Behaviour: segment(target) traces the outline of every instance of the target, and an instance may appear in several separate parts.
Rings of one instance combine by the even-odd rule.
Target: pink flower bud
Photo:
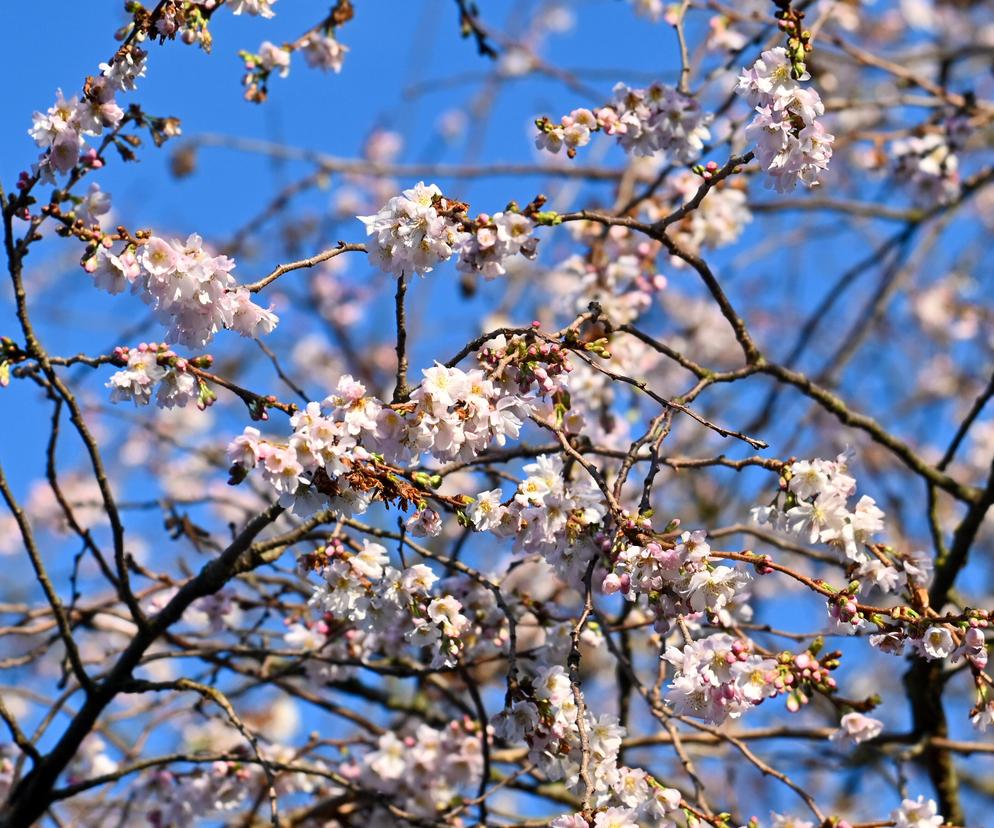
[[[607,574],[602,581],[601,588],[602,592],[606,594],[612,594],[619,591],[621,588],[621,580],[619,576],[613,572]]]
[[[964,645],[971,648],[979,648],[984,646],[985,641],[984,636],[980,629],[972,627],[967,630],[964,636]]]

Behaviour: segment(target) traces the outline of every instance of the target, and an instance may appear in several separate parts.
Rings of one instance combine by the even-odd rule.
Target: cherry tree
[[[0,455],[0,826],[552,826],[556,828],[929,828],[989,825],[994,687],[987,665],[993,595],[994,321],[986,242],[994,227],[994,31],[988,2],[701,1],[588,3],[428,3],[423,18],[446,73],[408,85],[403,60],[383,45],[391,4],[342,0],[318,8],[285,0],[126,0],[122,21],[107,15],[105,62],[80,66],[33,112],[8,112],[5,129],[23,139],[0,173],[5,261],[0,389],[6,436]],[[170,73],[176,53],[189,53],[248,114],[288,101],[300,115],[370,81],[351,66],[372,66],[433,118],[430,152],[418,156],[405,129],[336,114],[355,150],[348,156],[240,135],[238,122],[187,132],[183,114],[146,111],[142,86]],[[232,222],[147,219],[173,186],[227,203],[216,154],[271,162],[276,186],[254,181],[255,204],[230,199]],[[174,177],[136,198],[108,189],[163,157]],[[657,53],[653,77],[625,66],[632,26]],[[226,31],[259,37],[239,49],[241,91]],[[320,84],[322,104],[299,94],[301,77]]]

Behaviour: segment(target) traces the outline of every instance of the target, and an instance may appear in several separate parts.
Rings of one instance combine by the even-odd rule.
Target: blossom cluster
[[[525,398],[503,392],[480,370],[466,371],[437,364],[423,371],[423,382],[410,394],[410,402],[393,408],[366,394],[366,387],[348,375],[341,378],[336,391],[321,403],[312,402],[290,419],[294,432],[286,444],[263,440],[258,430],[250,427],[229,445],[228,456],[239,478],[261,463],[264,478],[279,494],[281,503],[305,510],[327,505],[330,496],[332,507],[350,513],[364,512],[372,496],[367,489],[350,484],[349,473],[373,460],[374,452],[388,462],[415,462],[426,451],[438,460],[472,459],[494,442],[502,446],[508,437],[517,437],[530,403]]]
[[[714,723],[719,723],[730,717],[737,718],[750,708],[777,693],[775,682],[779,677],[776,660],[749,653],[745,643],[725,633],[720,633],[688,643],[681,649],[674,646],[667,647],[663,658],[677,669],[664,697],[678,715],[689,715]]]
[[[468,460],[477,456],[493,442],[503,446],[508,438],[517,438],[529,407],[528,400],[516,394],[505,392],[479,369],[464,371],[456,367],[450,368],[436,363],[434,367],[423,370],[423,381],[409,396],[415,407],[409,416],[410,424],[406,443],[415,453],[428,452],[443,462],[459,459]]]
[[[272,9],[273,4],[278,0],[233,0],[229,5],[233,14],[238,15],[245,13],[254,16],[259,16],[265,19],[273,18],[275,13]]]
[[[501,491],[497,489],[479,494],[466,510],[467,516],[478,531],[491,531],[502,537],[515,536],[515,549],[524,554],[540,554],[568,583],[579,584],[589,562],[599,549],[594,533],[607,513],[607,507],[602,494],[594,481],[585,474],[577,480],[566,482],[563,458],[556,455],[542,455],[522,469],[529,475],[519,484],[512,500],[507,505],[501,504]]]
[[[579,708],[569,676],[560,664],[545,664],[545,659],[538,661],[525,683],[524,697],[515,700],[492,720],[495,736],[511,744],[526,741],[529,750],[528,757],[550,780],[563,780],[571,790],[582,790],[580,772],[582,751],[578,725]],[[607,714],[596,716],[587,707],[583,714],[583,725],[587,740],[592,801],[602,814],[623,816],[628,820],[618,825],[635,825],[644,819],[664,828],[673,828],[681,801],[679,792],[661,785],[643,770],[619,765],[618,758],[625,730],[614,716]],[[550,824],[569,826],[573,817],[565,816]],[[599,817],[598,825],[607,824]]]
[[[944,818],[938,814],[936,803],[932,800],[926,800],[923,796],[919,796],[917,800],[903,799],[899,807],[892,811],[890,824],[898,828],[940,828],[945,822]],[[771,812],[770,828],[817,828],[816,822],[792,816]],[[840,827],[849,825],[848,821],[839,821]],[[749,825],[759,825],[754,821]]]
[[[676,163],[691,163],[700,157],[705,141],[710,138],[709,125],[713,116],[704,112],[694,98],[667,85],[656,83],[646,89],[634,88],[619,83],[615,87],[613,101],[593,111],[585,108],[577,109],[562,117],[558,125],[545,118],[537,119],[538,134],[535,139],[537,148],[557,153],[565,146],[570,157],[574,156],[577,148],[589,144],[592,132],[602,131],[615,137],[625,151],[637,156],[658,156]]]
[[[899,807],[892,812],[891,818],[897,828],[940,828],[945,822],[934,801],[920,796],[914,800],[907,798],[903,799]]]
[[[204,367],[210,363],[210,357],[199,357],[190,362],[180,357],[163,343],[142,343],[135,348],[119,347],[114,350],[115,362],[126,366],[114,374],[105,386],[111,388],[111,402],[131,401],[137,406],[146,406],[151,400],[152,392],[157,389],[156,400],[158,405],[165,408],[183,407],[195,400],[201,409],[206,408],[217,398],[203,379],[192,369],[196,366]]]
[[[792,533],[812,543],[822,542],[838,548],[881,588],[888,590],[896,589],[899,573],[892,565],[886,564],[866,549],[872,538],[884,529],[884,515],[871,496],[862,495],[850,511],[848,502],[856,490],[856,481],[847,472],[847,458],[843,453],[833,461],[819,459],[794,462],[785,468],[783,476],[785,487],[782,504],[780,494],[771,506],[753,508],[753,515],[760,524],[768,523],[775,529]]]
[[[949,658],[955,660],[966,658],[975,670],[982,670],[987,666],[988,656],[984,631],[988,624],[974,620],[966,629],[953,631],[949,627],[939,624],[928,626],[920,636],[912,636],[909,640],[915,652],[921,657],[927,660],[935,660]]]
[[[154,23],[154,34],[161,38],[174,38],[178,36],[182,42],[190,45],[197,44],[206,51],[210,51],[212,43],[212,38],[208,29],[208,18],[203,15],[198,4],[191,3],[180,5],[170,4],[158,8]]]
[[[971,723],[982,731],[994,723],[994,700],[990,695],[984,671],[989,657],[985,631],[991,627],[987,612],[967,610],[968,619],[954,624],[943,623],[926,618],[918,619],[901,612],[896,623],[876,615],[869,617],[879,630],[868,636],[869,643],[882,652],[901,657],[909,644],[912,654],[928,661],[949,659],[954,662],[962,659],[973,676],[977,692],[977,703],[970,713]],[[847,622],[847,632],[866,625],[866,619],[851,609],[846,612],[844,604],[841,613],[837,610],[832,613],[841,615],[840,620]]]
[[[118,53],[110,64],[100,64],[101,76],[89,79],[82,98],[76,96],[67,100],[61,90],[57,90],[56,103],[44,113],[35,112],[29,134],[44,151],[37,165],[38,172],[47,180],[54,181],[54,173],[65,174],[74,168],[84,154],[87,137],[100,136],[105,130],[117,127],[124,117],[124,111],[116,102],[116,93],[134,89],[136,80],[145,75],[146,53],[136,46]],[[86,157],[90,162],[96,162],[96,152],[92,149]]]
[[[369,248],[369,260],[382,270],[398,275],[414,273],[423,274],[456,255],[459,270],[483,275],[487,280],[506,274],[506,262],[518,253],[532,260],[536,256],[537,239],[533,238],[534,223],[527,215],[509,209],[492,215],[482,214],[474,221],[469,221],[463,204],[445,199],[437,185],[419,184],[390,199],[376,214],[357,217],[366,225],[367,235],[371,237]]]
[[[479,273],[486,279],[493,279],[506,274],[506,262],[519,253],[530,259],[535,259],[538,240],[532,236],[534,225],[531,219],[519,213],[501,210],[492,216],[483,213],[470,225],[471,231],[458,247],[457,267],[460,271]]]
[[[298,571],[305,577],[315,574],[319,579],[308,602],[322,613],[316,621],[299,620],[289,623],[283,638],[288,648],[307,655],[305,668],[308,678],[317,684],[347,678],[375,655],[394,657],[406,647],[430,649],[432,666],[452,666],[458,661],[470,662],[505,652],[509,638],[507,617],[497,604],[492,592],[476,581],[462,575],[439,579],[427,566],[419,563],[401,570],[390,565],[384,546],[366,541],[357,549],[348,550],[340,538],[332,538],[325,547],[298,558]]]
[[[282,505],[299,509],[316,509],[325,503],[314,483],[328,481],[324,488],[337,506],[350,513],[363,513],[368,506],[371,496],[339,479],[358,460],[368,459],[370,454],[358,446],[354,436],[349,433],[347,423],[325,416],[320,405],[312,402],[302,411],[295,414],[290,422],[295,431],[287,443],[278,443],[263,439],[258,429],[249,426],[228,445],[227,453],[231,468],[232,482],[237,482],[258,465],[262,466],[262,476],[277,494]]]
[[[370,261],[384,271],[397,274],[406,273],[424,274],[451,257],[456,247],[465,240],[468,234],[462,229],[461,222],[449,215],[449,205],[436,185],[427,185],[420,181],[416,186],[389,200],[375,215],[357,217],[366,225],[367,234],[371,239],[369,250]]]
[[[829,671],[838,666],[837,653],[829,653],[820,660],[810,650],[795,654],[784,652],[774,658],[751,652],[751,643],[746,639],[738,639],[726,633],[718,633],[707,637],[689,642],[682,648],[668,646],[662,658],[676,669],[665,697],[678,715],[690,715],[717,724],[729,718],[736,718],[768,698],[787,693],[787,708],[794,713],[809,701],[812,688],[825,693],[835,690],[836,683]]]
[[[384,546],[364,540],[361,549],[353,553],[338,544],[304,557],[303,563],[318,574],[323,581],[315,589],[310,601],[331,618],[355,627],[365,636],[364,647],[395,651],[405,641],[417,648],[426,647],[433,651],[432,667],[451,666],[456,663],[462,648],[462,636],[471,622],[461,613],[462,604],[450,593],[433,598],[429,592],[438,579],[427,566],[419,563],[401,571],[389,565],[389,557]]]
[[[488,738],[473,720],[454,721],[440,730],[423,723],[403,738],[388,730],[379,737],[373,750],[364,753],[357,761],[342,768],[342,774],[366,783],[372,788],[390,796],[391,801],[410,812],[424,818],[435,818],[440,810],[450,805],[461,791],[476,789],[483,772],[482,738]],[[385,819],[390,816],[384,811],[381,817]]]
[[[709,564],[710,549],[703,531],[683,532],[677,545],[651,541],[643,545],[625,545],[615,556],[612,569],[604,577],[600,588],[606,593],[622,593],[627,600],[635,602],[642,598],[655,617],[655,628],[666,633],[672,620],[678,616],[704,613],[724,624],[732,623],[731,613],[750,579],[749,573],[723,565]],[[648,522],[643,520],[638,527],[648,529]]]
[[[929,563],[920,554],[898,554],[893,549],[872,542],[872,538],[883,529],[883,513],[869,496],[862,496],[851,511],[847,503],[856,491],[856,481],[848,475],[845,454],[833,460],[796,461],[784,468],[781,481],[783,491],[770,506],[753,508],[753,514],[760,523],[770,523],[776,530],[794,532],[811,543],[822,542],[839,549],[851,563],[854,572],[882,591],[891,592],[906,584],[911,591],[922,588],[929,578]],[[828,600],[829,612],[839,632],[851,633],[865,626],[869,618],[878,630],[868,636],[870,644],[883,652],[901,656],[908,644],[916,655],[926,660],[965,659],[973,671],[983,671],[989,661],[984,630],[990,625],[985,612],[970,612],[968,619],[956,625],[930,622],[925,618],[893,616],[894,620],[862,612],[855,597],[862,583],[854,579],[846,588],[831,595]],[[983,728],[991,717],[984,697],[972,717],[975,725]]]
[[[95,284],[113,294],[120,293],[128,286],[151,306],[156,316],[167,328],[166,341],[194,348],[205,347],[219,330],[229,329],[252,338],[272,332],[279,320],[275,314],[254,303],[248,290],[238,286],[230,272],[236,263],[226,255],[213,256],[205,249],[200,235],[192,234],[184,242],[177,239],[169,240],[154,236],[148,239],[138,256],[130,245],[117,255],[102,245],[82,264],[94,279]]]
[[[810,79],[806,72],[796,79],[792,75],[793,65],[785,48],[780,47],[763,52],[760,58],[739,77],[737,89],[756,110],[753,119],[746,129],[746,137],[756,142],[756,151],[760,162],[770,176],[769,184],[781,193],[792,191],[799,182],[810,188],[819,184],[831,158],[834,136],[828,133],[818,118],[824,114],[824,105],[817,91],[811,88],[802,87],[799,82]]]
[[[334,619],[322,617],[317,619],[286,620],[286,629],[282,637],[287,649],[306,656],[303,661],[304,677],[317,689],[329,682],[344,680],[354,675],[367,654],[366,636],[354,626],[344,629]]]
[[[509,393],[515,392],[520,395],[535,393],[541,396],[551,395],[566,390],[568,375],[573,369],[568,350],[555,342],[539,341],[528,335],[516,335],[509,338],[502,334],[491,339],[477,354],[480,362],[497,383]]]

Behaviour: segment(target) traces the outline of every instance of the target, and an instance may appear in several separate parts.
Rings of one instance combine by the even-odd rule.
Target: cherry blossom
[[[798,82],[809,79],[806,73],[795,79],[786,49],[778,47],[767,51],[739,77],[737,90],[755,107],[755,115],[745,132],[747,138],[756,142],[758,159],[770,176],[769,185],[781,193],[792,191],[799,181],[809,188],[819,184],[831,158],[834,136],[828,133],[817,118],[824,114],[824,106],[818,93],[814,89],[801,87]]]
[[[992,539],[991,288],[979,274],[994,216],[988,24],[977,4],[806,7],[788,0],[712,8],[638,0],[621,16],[576,4],[456,4],[425,28],[405,3],[383,14],[346,0],[316,10],[266,0],[194,0],[127,6],[108,30],[104,64],[66,77],[19,118],[26,155],[0,192],[9,324],[0,337],[0,383],[8,457],[0,458],[1,630],[0,824],[295,825],[532,825],[566,828],[850,828],[861,825],[927,828],[983,822],[985,734],[994,722],[989,574],[983,554]],[[213,51],[241,57],[245,98],[261,105],[280,76],[282,133],[253,138],[239,107],[222,108],[208,74],[179,80],[171,54],[192,44],[205,74]],[[30,26],[8,45],[26,86],[73,61],[64,48],[41,67]],[[181,132],[179,118],[146,111],[146,89],[197,123],[162,165],[154,153]],[[644,48],[661,59],[645,74],[628,56]],[[396,33],[420,38],[407,60]],[[300,59],[324,73],[299,78]],[[255,159],[217,167],[220,154]],[[825,194],[794,198],[798,184]]]

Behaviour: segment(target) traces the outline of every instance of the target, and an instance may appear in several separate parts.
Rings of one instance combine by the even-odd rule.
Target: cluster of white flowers
[[[419,184],[390,199],[375,215],[357,217],[365,224],[370,239],[369,260],[384,271],[396,274],[426,273],[442,262],[447,261],[468,235],[462,228],[461,223],[446,213],[447,205],[438,186]]]
[[[83,266],[93,279],[95,286],[113,295],[121,293],[129,286],[133,288],[140,283],[139,278],[142,274],[142,267],[132,247],[128,247],[116,255],[108,249],[100,246],[95,254],[84,261]]]
[[[388,462],[416,462],[423,452],[430,452],[436,460],[471,459],[495,441],[502,446],[508,437],[516,438],[530,405],[527,399],[499,390],[480,370],[465,371],[438,365],[423,371],[423,382],[411,395],[411,403],[393,408],[366,394],[366,387],[347,374],[340,379],[336,392],[320,403],[312,402],[290,419],[294,433],[285,444],[263,439],[257,429],[250,427],[228,445],[228,458],[240,477],[261,463],[263,476],[279,495],[281,503],[302,512],[329,507],[347,513],[362,513],[368,506],[372,493],[351,487],[346,475],[358,463],[370,463],[374,451]],[[422,508],[417,517],[426,534],[433,534],[437,518]]]
[[[379,736],[375,749],[365,753],[356,764],[341,769],[345,775],[359,779],[374,789],[388,795],[393,803],[421,817],[434,819],[440,810],[450,805],[460,791],[475,790],[483,771],[483,754],[480,734],[475,722],[452,722],[440,731],[422,723],[411,735],[402,738],[390,730]],[[377,825],[394,824],[395,818],[384,811],[373,822]]]
[[[286,444],[264,440],[256,427],[245,427],[243,434],[231,441],[227,449],[233,479],[261,464],[264,479],[277,492],[281,504],[299,511],[311,511],[327,504],[327,498],[331,498],[334,506],[347,513],[360,515],[368,507],[369,495],[351,488],[341,476],[357,460],[369,459],[368,453],[357,445],[346,424],[324,416],[320,404],[312,402],[290,420],[295,432]],[[325,499],[313,485],[319,478],[319,471],[328,480]]]
[[[892,812],[891,819],[894,823],[896,828],[940,828],[945,822],[943,816],[939,814],[936,803],[930,799],[926,800],[923,796],[919,796],[916,800],[904,799],[899,807]]]
[[[680,793],[676,789],[664,787],[645,771],[639,768],[619,767],[612,774],[611,786],[598,792],[609,802],[621,802],[621,805],[601,805],[593,817],[593,828],[638,828],[649,823],[657,828],[677,828],[683,824]],[[581,812],[558,817],[549,823],[550,828],[589,828],[590,824]]]
[[[890,590],[896,589],[899,573],[894,567],[884,564],[866,551],[865,547],[875,535],[884,529],[884,513],[877,507],[873,498],[863,494],[850,511],[848,504],[856,489],[856,480],[847,474],[847,458],[843,453],[833,461],[819,459],[796,462],[786,467],[784,474],[788,486],[782,507],[779,496],[772,506],[753,508],[753,515],[760,524],[770,523],[776,530],[785,530],[804,538],[810,543],[825,543],[840,549],[848,559],[860,565],[860,574],[867,576],[880,588]]]
[[[657,83],[646,89],[633,88],[619,83],[614,88],[614,98],[612,102],[594,111],[583,108],[574,110],[554,124],[546,118],[535,121],[539,131],[535,139],[537,148],[557,153],[565,146],[571,157],[577,148],[588,144],[594,131],[603,130],[606,134],[615,136],[624,150],[637,156],[659,156],[675,163],[691,163],[699,157],[710,134],[711,115],[702,111],[696,100],[672,87]]]
[[[665,698],[674,708],[677,715],[687,715],[703,719],[712,723],[721,723],[727,718],[736,718],[756,705],[782,691],[786,685],[786,679],[776,660],[749,653],[748,644],[725,633],[719,633],[689,643],[681,649],[671,646],[666,649],[663,658],[676,668],[676,673],[668,687]]]
[[[495,656],[507,652],[509,641],[508,618],[497,602],[493,592],[482,583],[466,575],[455,575],[438,581],[437,588],[439,593],[452,599],[459,605],[459,612],[472,623],[462,624],[459,636],[460,657],[467,663]],[[512,613],[516,613],[514,596],[508,596],[504,602]]]
[[[732,623],[731,611],[752,577],[747,573],[725,565],[713,566],[709,564],[710,547],[703,531],[683,532],[679,543],[666,548],[654,541],[643,546],[629,545],[619,551],[611,571],[602,580],[602,590],[608,594],[621,592],[629,602],[641,599],[654,614],[657,632],[668,631],[671,620],[679,616],[705,612],[711,617],[726,625]]]
[[[947,133],[930,132],[920,136],[912,136],[892,142],[891,153],[894,160],[894,173],[897,180],[910,187],[917,203],[927,206],[950,203],[958,197],[960,190],[960,178],[958,168],[958,157]]]
[[[569,676],[560,664],[547,664],[546,659],[540,658],[531,666],[532,674],[526,681],[531,690],[530,697],[516,700],[493,719],[494,735],[510,744],[526,741],[529,749],[529,759],[551,780],[562,780],[573,790],[581,790],[580,768],[582,751],[578,726],[578,708]],[[676,790],[663,787],[643,770],[619,766],[617,757],[626,731],[611,714],[595,716],[588,708],[585,712],[584,725],[589,748],[589,774],[592,784],[592,803],[599,809],[626,813],[633,825],[642,820],[667,828],[676,825],[670,819],[679,808],[681,798]],[[568,815],[551,824],[571,825]]]
[[[394,656],[406,646],[430,649],[432,667],[452,666],[459,660],[471,661],[504,653],[509,639],[507,619],[490,590],[464,575],[439,580],[427,565],[416,564],[401,570],[391,566],[384,546],[366,541],[358,551],[348,551],[339,539],[333,539],[325,548],[298,558],[298,572],[305,578],[314,573],[321,579],[314,589],[309,603],[322,613],[315,622],[297,621],[289,625],[283,639],[289,648],[307,654],[306,676],[317,685],[351,676],[358,666],[375,654]]]
[[[426,273],[456,254],[458,270],[481,273],[488,280],[506,274],[506,261],[519,253],[529,259],[535,258],[538,240],[533,237],[534,222],[523,214],[510,210],[498,212],[493,215],[481,214],[471,223],[465,213],[465,205],[447,201],[437,186],[421,183],[390,199],[375,215],[357,217],[365,224],[370,241],[369,259],[382,270],[395,274]]]
[[[506,261],[519,253],[530,259],[535,259],[538,240],[533,237],[534,224],[531,219],[519,213],[503,211],[490,216],[482,213],[472,225],[473,229],[459,246],[457,267],[460,271],[481,273],[485,279],[493,279],[506,274]]]
[[[395,649],[405,641],[418,648],[427,647],[433,651],[432,667],[453,666],[462,651],[462,634],[469,626],[469,619],[461,612],[462,604],[450,593],[433,598],[429,592],[438,579],[427,566],[419,563],[401,571],[389,565],[389,557],[384,546],[364,540],[361,550],[352,553],[339,546],[328,547],[323,554],[304,558],[323,581],[314,589],[310,602],[341,623],[353,626],[366,636],[362,646],[368,649]]]
[[[153,390],[157,388],[156,403],[163,408],[184,407],[191,402],[197,402],[203,409],[216,398],[205,383],[191,371],[189,362],[179,357],[164,344],[142,343],[132,349],[122,347],[116,348],[114,352],[118,360],[126,361],[126,367],[114,374],[105,386],[111,388],[111,402],[131,401],[137,406],[144,406],[149,404]]]
[[[811,543],[822,542],[841,550],[855,565],[855,574],[883,591],[896,591],[903,582],[915,589],[928,582],[930,561],[920,553],[898,554],[888,547],[874,546],[871,537],[883,530],[883,513],[869,496],[862,496],[851,511],[847,502],[856,491],[856,481],[847,474],[846,455],[840,455],[834,461],[816,460],[795,462],[784,469],[782,483],[784,490],[770,506],[753,508],[753,513],[758,522],[771,524],[777,530],[794,532]],[[989,623],[982,617],[972,617],[964,630],[947,625],[885,625],[876,620],[878,631],[868,636],[870,644],[884,653],[902,656],[909,643],[914,653],[927,660],[966,659],[974,669],[984,670],[988,660],[984,630]],[[835,631],[850,634],[868,623],[856,602],[856,593],[862,584],[855,580],[847,589],[833,595],[828,602],[829,614],[836,623]]]
[[[806,72],[796,81],[792,76],[792,65],[785,48],[780,47],[763,52],[760,58],[739,77],[737,89],[755,108],[755,116],[746,129],[747,138],[756,142],[756,151],[760,162],[770,176],[770,184],[780,193],[792,191],[799,182],[809,187],[817,186],[831,159],[834,138],[817,119],[824,114],[824,106],[816,90],[800,86],[799,81],[810,79]]]
[[[416,406],[411,415],[407,443],[416,453],[428,451],[437,459],[445,462],[457,459],[472,460],[493,442],[503,446],[508,438],[517,438],[524,419],[530,410],[528,400],[512,393],[506,393],[478,369],[464,371],[456,367],[450,368],[436,363],[434,367],[423,370],[423,381],[410,396]]]
[[[491,531],[502,537],[516,536],[515,549],[525,554],[539,553],[568,583],[580,583],[586,567],[599,548],[594,531],[608,513],[604,497],[594,481],[585,475],[571,482],[565,481],[563,458],[557,455],[541,455],[534,462],[523,467],[528,477],[520,483],[511,503],[505,506],[500,501],[500,490],[480,493],[467,510],[467,515],[479,531]]]
[[[124,110],[116,103],[117,92],[134,89],[136,79],[145,75],[146,54],[135,46],[116,57],[112,64],[100,64],[102,74],[89,82],[83,98],[76,97],[66,100],[61,90],[57,91],[55,104],[44,113],[35,112],[29,133],[39,147],[45,150],[38,163],[38,170],[47,180],[53,181],[53,172],[65,174],[74,168],[83,154],[87,136],[100,136],[104,130],[116,127],[124,117]],[[96,160],[96,152],[91,150],[91,160]]]
[[[119,293],[128,286],[153,308],[156,315],[167,328],[166,341],[194,348],[204,347],[221,329],[231,329],[249,338],[271,333],[279,321],[275,314],[254,303],[248,290],[238,286],[230,272],[236,263],[226,256],[212,256],[205,250],[200,235],[192,234],[184,242],[156,237],[149,238],[138,257],[129,247],[117,256],[102,246],[83,265],[93,277],[96,285],[113,294]]]

